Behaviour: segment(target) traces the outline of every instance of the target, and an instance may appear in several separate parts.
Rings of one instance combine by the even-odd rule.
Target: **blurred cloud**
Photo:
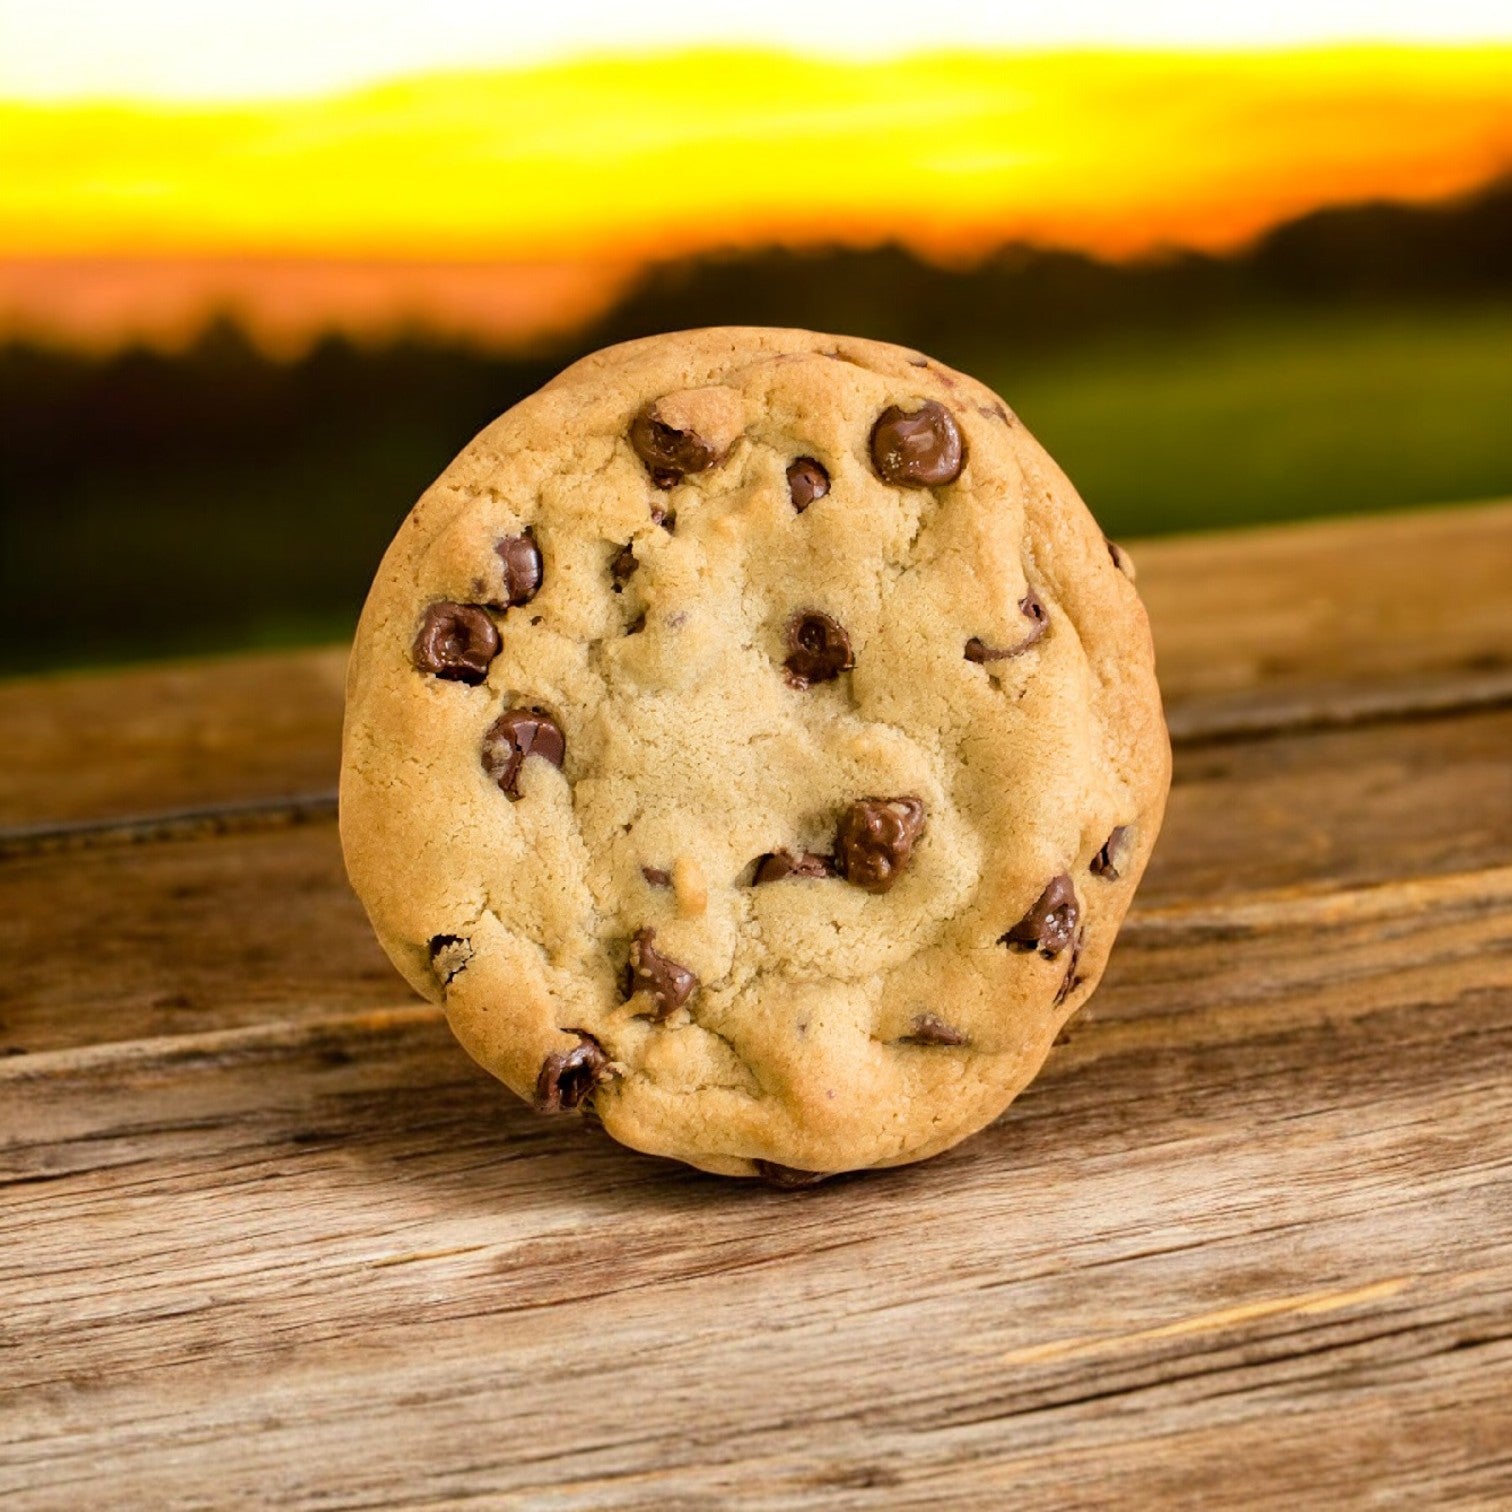
[[[0,100],[0,335],[105,351],[129,339],[180,349],[218,312],[235,318],[267,351],[296,352],[325,330],[378,341],[411,329],[510,348],[577,326],[604,310],[638,265],[730,247],[902,244],[938,262],[960,267],[1013,240],[1119,258],[1177,246],[1223,251],[1311,208],[1373,199],[1428,200],[1470,191],[1512,168],[1512,46],[1428,47],[1396,44],[1264,51],[939,52],[850,61],[732,46],[418,74],[322,96],[232,102]]]
[[[1055,0],[1054,4],[973,0],[767,0],[759,6],[710,6],[706,0],[661,0],[650,6],[625,5],[621,0],[550,0],[545,5],[476,0],[387,3],[374,0],[0,0],[0,97],[23,99],[97,97],[199,100],[282,97],[322,93],[423,70],[527,64],[568,55],[719,45],[778,47],[805,53],[861,58],[946,48],[1173,47],[1194,48],[1275,47],[1349,40],[1473,41],[1512,37],[1512,10],[1485,0],[1274,0],[1270,4],[1130,3],[1125,0]]]
[[[12,256],[194,255],[628,261],[731,245],[902,242],[929,255],[960,261],[1015,237],[1123,256],[1167,243],[1223,248],[1315,205],[1381,196],[1423,198],[1466,190],[1512,164],[1512,47],[1493,49],[1354,48],[1267,54],[931,54],[881,62],[830,62],[766,51],[730,50],[575,61],[519,69],[430,74],[321,99],[206,106],[0,103],[0,242]]]

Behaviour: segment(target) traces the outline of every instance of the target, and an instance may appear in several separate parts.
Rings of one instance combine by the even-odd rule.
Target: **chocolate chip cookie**
[[[720,1173],[804,1186],[826,1173],[914,1161],[944,1150],[993,1119],[1038,1070],[1059,1030],[1095,987],[1158,833],[1170,776],[1148,627],[1127,556],[1105,539],[1063,475],[990,390],[918,354],[867,341],[775,329],[712,329],[631,342],[582,360],[485,429],[420,500],[385,557],[362,616],[350,667],[340,823],[349,873],[386,950],[416,990],[439,1002],[468,1052],[545,1115],[591,1111],[623,1143]]]

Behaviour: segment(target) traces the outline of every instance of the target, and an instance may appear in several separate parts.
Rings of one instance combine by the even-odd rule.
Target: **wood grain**
[[[1507,701],[1512,689],[1512,504],[1262,528],[1229,535],[1199,535],[1136,545],[1138,583],[1154,624],[1162,685],[1170,702],[1174,734],[1199,736],[1223,728],[1246,730],[1317,720],[1331,723],[1452,700]]]
[[[0,981],[0,1051],[37,1050],[395,1005],[411,995],[387,964],[344,877],[334,823],[319,818],[299,825],[229,827],[162,842],[53,845],[0,862],[0,955],[16,963]],[[1304,732],[1178,751],[1167,823],[1136,906],[1141,911],[1192,898],[1232,898],[1285,887],[1316,894],[1388,879],[1494,866],[1512,854],[1512,711],[1490,711],[1388,726]]]
[[[279,800],[333,788],[341,730],[345,648],[198,661],[113,672],[21,679],[0,683],[0,745],[8,755],[0,774],[0,826],[11,828]]]
[[[0,1064],[7,1186],[0,1188],[0,1270],[10,1347],[0,1395],[0,1489],[16,1505],[441,1505],[507,1491],[528,1507],[845,1506],[1130,1506],[1130,1487],[1159,1487],[1158,1505],[1491,1505],[1512,1484],[1505,1436],[1512,1278],[1512,870],[1484,878],[1373,890],[1323,921],[1256,904],[1245,927],[1215,930],[1212,912],[1137,931],[1099,1008],[1033,1089],[989,1132],[935,1164],[795,1196],[730,1185],[618,1151],[589,1129],[533,1118],[455,1054],[440,1020],[420,1012],[287,1031],[72,1051]],[[1427,901],[1439,927],[1417,928]]]
[[[929,1165],[789,1194],[723,1182],[625,1152],[577,1121],[537,1119],[460,1054],[438,1010],[414,1001],[382,958],[342,877],[330,805],[341,657],[333,651],[0,688],[0,739],[20,754],[0,782],[0,1051],[0,1119],[0,1502],[17,1509],[494,1506],[557,1509],[1393,1508],[1512,1507],[1512,505],[1136,547],[1179,741],[1168,827],[1105,981],[1036,1082],[991,1130]]]
[[[1155,628],[1161,680],[1176,739],[1383,718],[1401,711],[1512,703],[1512,506],[1511,502],[1359,521],[1320,522],[1134,544],[1140,584]],[[0,685],[0,745],[8,754],[0,776],[0,830],[250,804],[274,804],[332,793],[335,785],[345,650],[222,659],[128,672],[20,680]],[[89,737],[105,742],[99,760],[80,757]]]

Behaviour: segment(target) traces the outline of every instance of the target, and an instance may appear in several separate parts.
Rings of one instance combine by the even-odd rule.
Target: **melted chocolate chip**
[[[871,454],[875,470],[883,480],[903,487],[922,488],[948,485],[960,475],[965,461],[965,443],[953,415],[941,404],[931,399],[910,413],[895,405],[882,412],[871,434]]]
[[[1079,915],[1079,907],[1071,879],[1067,874],[1061,874],[1051,880],[1035,903],[1020,921],[1000,938],[1000,942],[1020,951],[1036,950],[1047,959],[1051,959],[1072,942],[1076,932]]]
[[[935,1015],[925,1013],[916,1016],[908,1034],[901,1037],[900,1042],[920,1046],[963,1046],[970,1043],[969,1037],[962,1031],[950,1025]]]
[[[1077,971],[1084,941],[1084,931],[1078,929],[1072,942],[1068,962],[1059,988],[1052,1002],[1052,1006],[1059,1006],[1084,980]]]
[[[664,869],[646,866],[642,866],[641,870],[644,880],[651,886],[664,888],[672,886],[672,877],[670,872]]]
[[[517,607],[525,604],[535,597],[543,581],[543,565],[541,553],[531,533],[528,529],[524,534],[505,538],[497,542],[495,549],[501,561],[503,577],[503,603],[507,606]]]
[[[631,445],[647,468],[654,484],[660,489],[671,489],[686,475],[704,471],[720,459],[713,445],[692,431],[675,429],[658,419],[654,403],[642,410],[632,423],[629,434]]]
[[[472,957],[473,951],[469,941],[462,937],[442,934],[432,937],[429,943],[430,966],[442,988],[448,986],[455,977],[465,969]]]
[[[788,624],[787,636],[790,653],[784,663],[789,681],[794,687],[803,688],[818,682],[832,680],[855,664],[847,633],[834,619],[817,611],[807,611],[793,617]]]
[[[1107,881],[1115,881],[1119,879],[1125,845],[1129,832],[1128,826],[1117,826],[1112,830],[1107,839],[1092,860],[1089,868],[1092,874]]]
[[[520,799],[518,784],[520,771],[527,757],[541,757],[559,769],[565,757],[565,737],[560,727],[550,715],[539,709],[521,708],[507,711],[497,719],[485,735],[482,748],[483,764],[489,775],[512,800]]]
[[[614,592],[620,592],[633,574],[637,571],[639,564],[635,556],[632,544],[627,543],[619,550],[610,563],[610,572],[614,581],[613,586]]]
[[[641,633],[644,629],[646,622],[646,614],[643,610],[627,625],[625,633],[628,637]]]
[[[990,406],[977,406],[978,412],[987,418],[997,418],[1005,424],[1011,424],[1009,413],[1001,403],[996,403]]]
[[[990,647],[978,637],[973,637],[967,641],[964,654],[966,659],[975,663],[983,663],[1015,657],[1029,650],[1042,639],[1048,628],[1048,613],[1031,589],[1019,603],[1020,611],[1031,621],[1031,627],[1023,639],[1007,649]]]
[[[813,1187],[828,1179],[831,1173],[819,1173],[792,1168],[773,1162],[758,1159],[753,1162],[762,1181],[769,1186],[783,1190],[799,1190]]]
[[[577,1035],[580,1044],[569,1050],[548,1055],[543,1062],[536,1082],[534,1105],[538,1113],[549,1114],[571,1111],[583,1105],[601,1081],[609,1076],[609,1061],[598,1041],[584,1031],[574,1029],[565,1031]]]
[[[668,534],[675,534],[677,521],[676,511],[666,510],[654,505],[650,512],[653,523],[662,527]]]
[[[830,479],[826,470],[815,458],[801,457],[790,464],[786,471],[792,505],[799,514],[816,500],[824,497],[830,492]]]
[[[909,796],[889,799],[868,798],[853,803],[840,820],[836,841],[836,858],[840,872],[849,882],[875,894],[889,891],[908,862],[923,828],[924,808],[920,799]]]
[[[1133,580],[1135,576],[1132,560],[1124,550],[1110,539],[1105,537],[1104,540],[1110,557],[1115,567],[1127,577]]]
[[[663,1019],[687,1002],[699,984],[697,976],[687,968],[656,950],[654,946],[655,930],[643,926],[631,940],[627,981],[627,1000],[642,992],[648,993],[657,1005],[654,1017],[658,1020]]]
[[[832,858],[815,853],[795,854],[782,848],[757,859],[752,886],[779,881],[788,877],[808,879],[827,878],[835,875],[835,865]]]
[[[417,669],[440,678],[476,685],[485,681],[489,665],[500,649],[500,635],[483,608],[446,601],[431,604],[426,610],[412,650],[413,661]]]

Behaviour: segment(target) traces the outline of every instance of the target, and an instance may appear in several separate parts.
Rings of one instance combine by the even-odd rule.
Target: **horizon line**
[[[1382,195],[1324,205],[1279,219],[1242,244],[1222,251],[1174,245],[1111,258],[1089,248],[1007,239],[968,262],[941,263],[893,236],[862,246],[835,242],[801,247],[776,241],[720,247],[642,261],[522,263],[505,259],[467,260],[193,254],[0,258],[0,345],[25,345],[99,358],[133,348],[180,356],[217,329],[229,329],[270,360],[296,360],[329,339],[369,349],[417,340],[521,359],[558,348],[610,318],[663,269],[782,257],[826,259],[894,254],[946,276],[971,276],[997,262],[1013,277],[1013,259],[1076,259],[1088,268],[1137,274],[1183,264],[1240,266],[1257,258],[1274,235],[1322,218],[1392,211],[1421,219],[1453,215],[1512,192],[1512,175],[1502,171],[1470,190],[1424,199]]]

